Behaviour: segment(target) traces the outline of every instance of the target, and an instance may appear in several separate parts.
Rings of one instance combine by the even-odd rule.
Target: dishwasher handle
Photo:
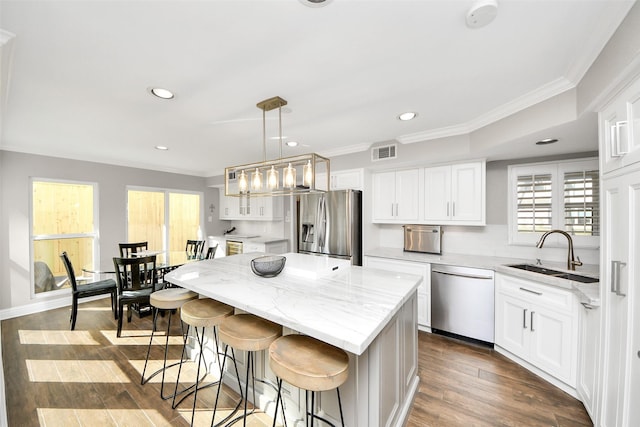
[[[493,280],[493,277],[489,276],[473,275],[460,273],[456,273],[441,271],[433,269],[432,268],[432,273],[434,273],[458,277],[476,279],[489,280]]]

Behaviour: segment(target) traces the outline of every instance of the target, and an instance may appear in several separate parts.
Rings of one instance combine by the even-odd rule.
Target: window
[[[33,288],[35,295],[71,287],[60,257],[61,252],[66,251],[74,267],[76,275],[80,275],[84,267],[92,268],[97,248],[97,219],[95,215],[97,211],[97,184],[53,181],[33,178],[32,184],[31,223],[32,257],[34,264]]]
[[[187,238],[201,240],[203,236],[202,227],[202,198],[200,193],[191,193],[168,190],[162,190],[131,188],[128,191],[128,242],[135,242],[147,241],[149,250],[184,251]]]
[[[518,244],[535,245],[542,233],[555,229],[564,230],[573,236],[574,245],[585,247],[598,247],[599,225],[599,175],[597,159],[581,159],[577,160],[532,164],[514,165],[509,167],[509,243]]]

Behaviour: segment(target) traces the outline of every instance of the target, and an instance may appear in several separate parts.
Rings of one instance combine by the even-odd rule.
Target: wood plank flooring
[[[115,338],[115,325],[107,299],[81,304],[75,331],[68,331],[69,308],[64,308],[2,321],[2,349],[9,426],[182,426],[189,425],[192,401],[190,397],[175,410],[171,408],[171,400],[161,400],[159,378],[144,386],[140,385],[140,374],[146,353],[152,318],[134,318],[131,324],[124,323],[123,338]],[[434,426],[590,426],[591,422],[581,403],[492,350],[443,337],[420,332],[419,337],[419,368],[420,384],[407,425],[411,427]],[[209,425],[216,387],[211,387],[198,394],[196,425]],[[181,343],[179,339],[171,341],[170,360],[179,359]],[[238,395],[227,389],[222,407],[229,409]],[[261,427],[272,423],[263,415],[251,419],[249,425]],[[161,348],[157,346],[152,353],[154,370],[162,360]]]

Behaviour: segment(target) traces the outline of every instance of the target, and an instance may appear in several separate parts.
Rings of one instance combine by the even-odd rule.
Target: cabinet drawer
[[[550,309],[561,310],[570,313],[573,309],[572,303],[573,299],[573,295],[571,291],[561,289],[531,281],[507,275],[500,274],[496,274],[497,291],[505,295],[510,295],[542,306]]]

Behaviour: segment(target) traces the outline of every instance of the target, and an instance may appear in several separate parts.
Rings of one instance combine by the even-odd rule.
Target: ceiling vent
[[[376,147],[372,148],[372,161],[377,161],[384,160],[393,159],[397,158],[397,144],[391,144],[389,145]]]

